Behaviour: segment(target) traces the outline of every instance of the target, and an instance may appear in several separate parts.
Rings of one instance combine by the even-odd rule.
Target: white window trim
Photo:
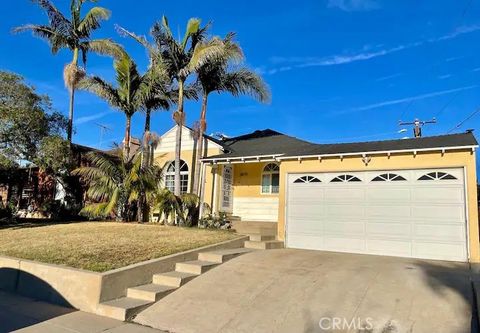
[[[265,169],[268,165],[273,164],[277,166],[279,169],[279,165],[276,163],[269,162],[264,165],[262,171],[260,181],[260,194],[263,195],[279,195],[280,189],[279,190],[280,185],[278,185],[278,190],[279,191],[275,192],[272,191],[273,187],[272,182],[272,175],[277,174],[279,177],[279,181],[280,179],[280,172],[279,170],[271,171],[265,171]],[[270,180],[269,191],[264,193],[263,178],[266,175],[270,177]]]
[[[163,177],[164,186],[167,190],[166,180],[167,176],[174,176],[175,174],[175,170],[173,171],[167,171],[170,165],[174,165],[175,161],[169,161],[165,164],[164,168],[165,170]],[[187,176],[187,188],[185,192],[181,190],[181,194],[188,193],[189,188],[190,184],[190,177],[189,173],[190,169],[188,165],[188,163],[181,159],[180,164],[183,162],[186,166],[187,167],[187,171],[180,171],[180,176]],[[175,183],[173,180],[174,185],[175,187]],[[175,191],[171,191],[172,193]]]

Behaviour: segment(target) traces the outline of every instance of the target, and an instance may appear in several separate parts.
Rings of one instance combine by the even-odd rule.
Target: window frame
[[[433,171],[424,174],[419,177],[418,177],[417,181],[439,181],[454,180],[458,180],[458,178],[451,174],[446,172],[440,171]]]
[[[378,183],[387,182],[394,182],[407,181],[407,179],[403,176],[399,174],[395,173],[387,172],[388,173],[379,174],[372,178],[371,181],[372,182]]]
[[[260,193],[263,195],[279,195],[280,170],[280,166],[276,163],[270,162],[265,164],[262,170],[260,181]],[[273,181],[275,174],[277,177],[278,185],[273,185]],[[264,185],[264,177],[268,177],[268,185]],[[265,191],[267,187],[269,189]]]
[[[171,192],[174,193],[175,185],[175,161],[170,161],[165,164],[164,169],[165,171],[163,177],[164,187]],[[189,169],[188,165],[184,160],[180,160],[180,194],[188,193],[190,177],[189,176]]]
[[[363,181],[363,180],[354,175],[350,174],[339,174],[331,179],[329,182],[330,183],[362,183]]]

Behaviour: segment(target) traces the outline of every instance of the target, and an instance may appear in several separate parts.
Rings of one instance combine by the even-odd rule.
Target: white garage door
[[[411,170],[327,173],[289,174],[287,196],[287,246],[293,248],[311,249],[333,251],[459,261],[467,261],[465,197],[463,169],[436,169],[434,170]]]

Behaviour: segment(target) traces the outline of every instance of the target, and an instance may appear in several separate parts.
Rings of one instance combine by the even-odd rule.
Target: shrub
[[[231,229],[232,225],[231,221],[228,218],[227,214],[224,212],[219,212],[217,216],[217,214],[207,214],[206,216],[199,220],[199,228],[214,229],[219,229],[226,230]]]

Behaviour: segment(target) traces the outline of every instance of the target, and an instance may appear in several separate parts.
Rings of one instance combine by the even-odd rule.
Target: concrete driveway
[[[471,332],[472,312],[472,289],[469,281],[470,272],[467,264],[384,257],[286,249],[253,252],[232,260],[195,279],[138,315],[134,321],[145,325],[175,333],[204,332],[276,332],[365,332],[464,333]]]

